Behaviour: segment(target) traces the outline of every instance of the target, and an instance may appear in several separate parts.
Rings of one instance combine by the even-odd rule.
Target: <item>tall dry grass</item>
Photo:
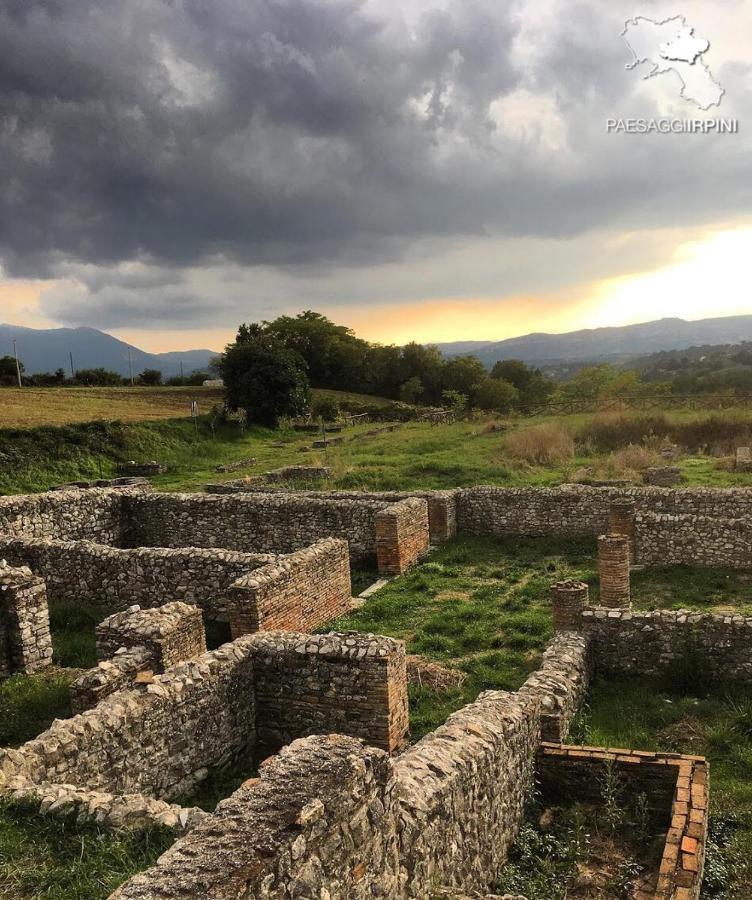
[[[556,465],[570,462],[574,457],[575,442],[572,433],[562,425],[554,423],[547,423],[523,429],[510,434],[504,442],[504,449],[510,458],[526,462],[533,465]]]

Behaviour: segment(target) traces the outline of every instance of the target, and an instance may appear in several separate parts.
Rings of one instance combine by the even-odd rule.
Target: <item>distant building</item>
[[[203,382],[203,387],[216,388],[220,388],[224,387],[224,383],[223,379],[208,379]]]

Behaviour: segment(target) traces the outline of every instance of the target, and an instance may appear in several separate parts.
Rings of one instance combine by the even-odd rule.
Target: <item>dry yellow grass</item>
[[[164,388],[142,387],[102,388],[0,388],[0,428],[26,428],[45,425],[60,425],[99,420],[141,421],[189,417],[191,400],[197,400],[200,413],[207,413],[216,404],[222,402],[223,390],[215,388],[191,387],[170,387]]]
[[[537,465],[554,465],[568,462],[574,458],[574,440],[570,431],[563,426],[553,423],[547,423],[522,429],[509,435],[504,442],[504,448],[509,457]]]

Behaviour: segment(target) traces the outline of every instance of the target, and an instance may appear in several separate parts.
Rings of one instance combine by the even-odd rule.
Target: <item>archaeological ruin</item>
[[[84,603],[102,612],[96,631],[97,665],[79,673],[70,688],[74,714],[18,748],[0,750],[0,794],[53,815],[70,815],[114,829],[172,828],[176,841],[152,868],[131,878],[111,896],[120,900],[166,900],[170,898],[387,898],[409,900],[480,895],[491,890],[507,862],[534,790],[565,797],[589,796],[605,766],[647,797],[648,810],[665,836],[653,880],[641,887],[637,900],[699,900],[706,848],[710,784],[707,760],[690,754],[567,744],[570,729],[595,676],[645,677],[667,668],[683,653],[700,652],[709,672],[731,683],[752,685],[752,619],[733,614],[631,609],[630,579],[634,566],[691,565],[752,570],[752,490],[667,487],[462,488],[456,490],[372,493],[291,490],[232,481],[198,494],[159,493],[138,482],[0,498],[0,675],[36,673],[53,664],[49,605]],[[351,565],[372,565],[375,578],[400,576],[425,557],[433,545],[459,536],[589,537],[597,547],[599,600],[592,604],[587,583],[552,580],[550,596],[554,634],[538,667],[517,691],[487,690],[414,744],[409,742],[408,661],[403,641],[372,634],[328,631],[329,624],[353,608]],[[262,761],[255,774],[210,813],[183,801],[210,774],[246,756]],[[208,651],[205,627],[211,620],[228,624],[228,641]]]

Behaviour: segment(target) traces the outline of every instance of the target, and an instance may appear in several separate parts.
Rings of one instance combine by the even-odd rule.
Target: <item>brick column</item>
[[[550,593],[552,605],[554,628],[556,632],[567,631],[577,631],[581,629],[581,616],[583,608],[588,604],[589,591],[588,585],[583,582],[570,579],[557,582],[552,585]]]
[[[50,665],[52,661],[52,647],[45,582],[25,567],[16,568],[9,566],[5,560],[0,560],[0,643],[5,647],[0,652],[0,675],[19,673],[28,674]]]
[[[605,607],[618,608],[631,608],[630,589],[630,563],[629,540],[625,535],[601,535],[598,539],[598,567],[600,582],[600,605]]]
[[[631,564],[635,562],[635,519],[636,505],[634,500],[624,498],[615,500],[611,504],[609,510],[609,522],[608,533],[625,536],[629,539],[630,559]]]

